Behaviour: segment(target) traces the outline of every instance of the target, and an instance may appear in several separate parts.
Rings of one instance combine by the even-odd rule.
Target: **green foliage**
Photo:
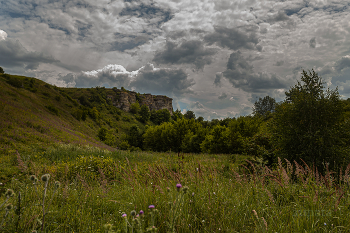
[[[178,108],[176,111],[174,111],[172,116],[171,116],[174,121],[178,121],[176,120],[181,119],[184,117],[182,113]]]
[[[132,103],[130,106],[130,110],[129,111],[134,114],[138,114],[140,111],[140,106],[138,102],[134,102],[136,103]]]
[[[127,150],[131,147],[130,146],[128,142],[124,140],[125,141],[121,141],[118,146],[119,148],[119,149],[123,150]]]
[[[141,120],[144,124],[145,123],[150,119],[151,114],[149,110],[148,106],[144,105],[142,105],[140,111]]]
[[[186,113],[184,115],[185,118],[188,119],[195,119],[196,118],[194,112],[190,110],[186,111]]]
[[[139,127],[136,125],[132,125],[134,126],[131,126],[127,135],[127,140],[129,144],[130,145],[132,146],[141,148],[142,146],[142,133],[140,131]]]
[[[89,102],[87,97],[84,95],[83,95],[79,97],[79,100],[82,105],[90,108],[92,107],[91,103]]]
[[[0,67],[0,74],[4,74],[4,71],[2,67]]]
[[[324,88],[322,80],[314,70],[308,72],[304,71],[302,73],[301,82],[299,82],[286,93],[286,100],[276,106],[276,111],[271,124],[271,128],[277,155],[292,161],[295,160],[299,162],[303,159],[307,164],[316,166],[320,171],[324,171],[327,161],[333,167],[335,161],[342,163],[347,156],[342,149],[343,135],[340,133],[344,109],[337,90],[323,90]]]
[[[56,107],[52,105],[47,105],[49,106],[45,106],[50,112],[58,116],[59,115],[59,111]]]
[[[7,78],[7,83],[14,87],[19,88],[20,88],[24,85],[23,84],[20,78],[3,75]]]
[[[101,127],[98,131],[98,135],[97,133],[98,138],[102,141],[106,141],[107,137],[108,130],[104,127]]]
[[[157,111],[153,110],[151,111],[150,120],[154,123],[159,125],[163,123],[164,122],[169,122],[170,120],[171,115],[168,109],[162,109]]]
[[[265,96],[264,98],[260,98],[259,96],[259,100],[254,103],[253,112],[254,115],[257,116],[262,116],[266,119],[269,115],[270,112],[271,114],[274,110],[276,105],[276,103],[275,99],[269,96]]]
[[[100,112],[98,111],[96,107],[91,108],[93,109],[89,109],[89,114],[91,118],[95,120],[99,120],[100,116]]]

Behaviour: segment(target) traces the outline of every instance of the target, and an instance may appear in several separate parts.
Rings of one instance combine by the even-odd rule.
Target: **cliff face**
[[[159,95],[143,94],[139,94],[135,92],[131,91],[127,91],[119,89],[113,88],[114,92],[112,95],[108,95],[108,98],[112,101],[113,105],[125,111],[129,111],[130,109],[131,104],[135,103],[138,101],[141,107],[143,105],[149,106],[148,107],[150,111],[155,110],[168,109],[172,116],[173,113],[172,100],[173,99],[166,96]]]

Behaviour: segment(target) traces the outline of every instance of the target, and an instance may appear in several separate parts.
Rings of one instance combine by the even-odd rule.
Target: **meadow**
[[[329,171],[323,176],[309,166],[291,161],[281,161],[273,168],[268,168],[259,160],[254,160],[251,156],[216,154],[187,154],[168,152],[150,152],[110,151],[94,147],[57,143],[45,150],[25,152],[10,151],[1,158],[0,167],[7,166],[17,167],[18,173],[3,182],[1,189],[0,232],[191,232],[350,232],[349,199],[349,165],[346,170],[335,173]]]

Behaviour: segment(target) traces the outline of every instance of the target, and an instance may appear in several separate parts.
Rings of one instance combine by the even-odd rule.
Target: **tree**
[[[335,161],[340,162],[345,160],[345,154],[341,152],[344,147],[342,144],[341,127],[344,109],[337,89],[324,91],[323,81],[314,70],[308,72],[304,71],[302,73],[301,81],[285,93],[287,98],[281,103],[276,105],[276,107],[272,122],[270,125],[273,137],[273,142],[278,156],[287,159],[291,161],[295,160],[302,163],[301,159],[310,165],[315,165],[319,171],[324,171],[325,164],[328,163],[333,166]]]
[[[130,112],[134,114],[138,114],[140,110],[140,106],[138,102],[134,102],[136,103],[132,103],[130,107]]]
[[[274,98],[267,96],[263,98],[260,98],[259,96],[259,100],[254,103],[253,112],[254,116],[259,115],[265,117],[267,117],[269,113],[273,112],[275,108],[276,102]]]
[[[141,121],[144,123],[148,121],[150,118],[150,114],[151,116],[148,106],[144,105],[142,105],[139,113],[141,117]]]
[[[4,71],[2,67],[0,67],[0,74],[4,74]]]
[[[184,115],[185,118],[188,119],[195,119],[196,118],[194,112],[190,110],[188,110]]]
[[[174,121],[177,121],[179,119],[183,119],[184,116],[183,115],[179,109],[178,108],[175,112],[174,111],[172,116],[171,116]]]

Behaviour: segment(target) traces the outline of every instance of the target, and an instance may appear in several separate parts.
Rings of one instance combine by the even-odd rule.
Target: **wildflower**
[[[37,179],[35,175],[31,175],[30,178],[31,181],[35,182]]]
[[[150,209],[154,209],[156,207],[153,205],[149,205],[148,209],[149,208]]]
[[[123,213],[125,214],[122,214],[122,217],[125,218],[127,217],[127,214]]]
[[[176,187],[178,191],[181,189],[182,185],[179,183],[180,184],[176,184]]]
[[[167,192],[170,192],[171,191],[169,187],[167,187]]]
[[[132,210],[130,214],[132,215],[130,216],[135,216],[136,215],[136,211],[134,210]]]
[[[142,210],[140,210],[139,214],[142,215],[144,214],[144,211]]]
[[[193,196],[196,194],[193,192],[192,195]]]
[[[325,226],[328,224],[324,223]]]
[[[41,179],[43,182],[47,182],[50,178],[50,174],[46,174],[42,176]]]

